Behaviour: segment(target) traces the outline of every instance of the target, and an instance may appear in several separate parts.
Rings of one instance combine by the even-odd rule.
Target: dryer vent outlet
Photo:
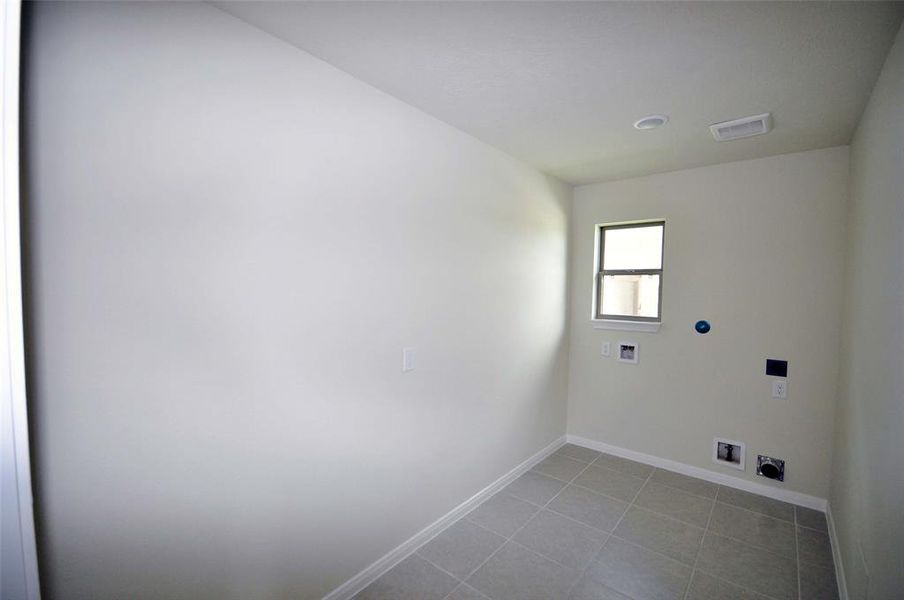
[[[757,462],[756,474],[767,478],[779,481],[784,481],[785,460],[781,459],[775,458],[762,455],[758,455]]]

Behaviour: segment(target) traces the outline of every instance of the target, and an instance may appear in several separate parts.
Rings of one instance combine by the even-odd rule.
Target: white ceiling
[[[546,172],[574,184],[601,181],[848,143],[904,14],[904,3],[840,2],[286,2],[215,2],[220,8],[264,30]],[[711,123],[768,111],[774,114],[774,131],[768,135],[731,142],[714,142],[707,128]],[[650,113],[668,114],[672,121],[658,130],[636,131],[631,123]]]

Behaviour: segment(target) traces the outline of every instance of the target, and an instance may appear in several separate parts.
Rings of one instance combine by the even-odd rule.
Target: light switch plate
[[[601,343],[601,355],[605,357],[609,357],[611,354],[611,345],[609,341],[606,341]]]
[[[783,399],[787,397],[787,382],[782,380],[773,380],[772,385],[772,397],[774,398]]]

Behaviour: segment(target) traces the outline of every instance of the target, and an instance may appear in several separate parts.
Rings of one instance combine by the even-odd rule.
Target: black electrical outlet
[[[766,359],[766,374],[771,376],[782,377],[787,377],[788,365],[788,361],[775,359]]]

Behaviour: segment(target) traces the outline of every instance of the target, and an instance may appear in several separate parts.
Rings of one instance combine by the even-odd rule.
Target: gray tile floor
[[[834,570],[825,517],[822,513],[568,444],[458,521],[357,595],[359,600],[529,600],[538,599],[607,600],[765,600],[838,600]]]

